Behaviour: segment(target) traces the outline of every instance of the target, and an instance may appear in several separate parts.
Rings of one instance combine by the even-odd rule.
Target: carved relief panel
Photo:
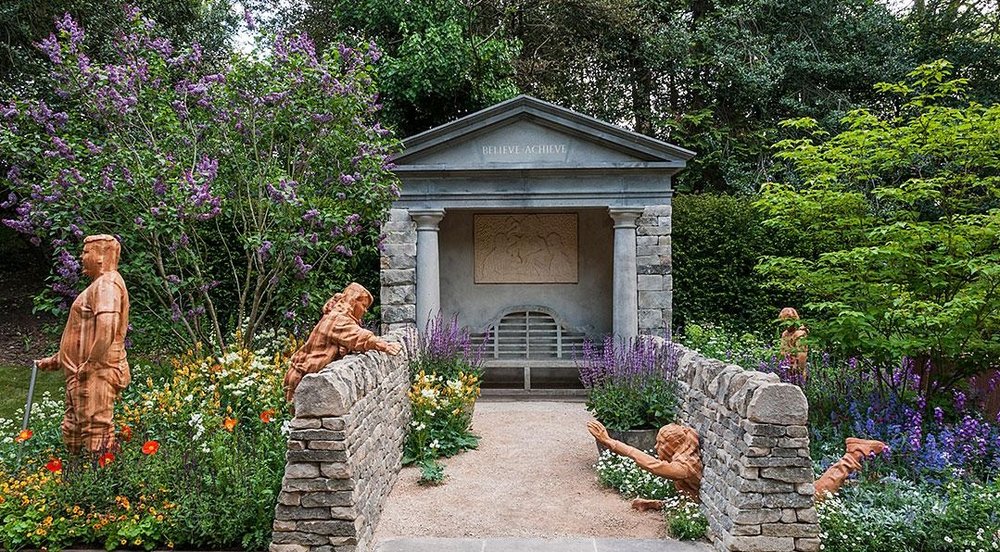
[[[517,214],[478,214],[474,216],[474,246],[475,280],[476,284],[505,283],[578,283],[578,222],[576,214],[543,214],[521,213]]]

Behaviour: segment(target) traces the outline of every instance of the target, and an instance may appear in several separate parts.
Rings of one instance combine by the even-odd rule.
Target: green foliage
[[[417,484],[435,486],[443,483],[446,476],[444,472],[444,466],[436,460],[432,459],[427,459],[418,463],[422,474]]]
[[[418,462],[423,464],[440,457],[450,457],[463,451],[477,448],[479,438],[470,432],[472,417],[475,401],[479,394],[479,378],[461,373],[451,379],[431,373],[419,372],[414,378],[409,394],[412,416],[402,461],[404,465]]]
[[[224,347],[224,338],[240,325],[247,343],[265,325],[295,328],[318,311],[325,300],[360,271],[371,275],[380,222],[397,193],[387,159],[397,142],[376,121],[376,93],[372,79],[374,51],[334,48],[317,57],[307,37],[276,38],[271,56],[236,55],[224,66],[213,65],[196,46],[177,52],[142,13],[132,13],[128,32],[120,37],[114,62],[94,64],[85,50],[84,32],[71,17],[58,21],[58,31],[41,45],[53,62],[52,89],[62,96],[60,112],[39,100],[24,97],[4,106],[4,118],[0,125],[0,150],[13,168],[4,179],[14,193],[3,204],[15,212],[5,223],[52,249],[56,266],[51,277],[52,289],[37,305],[45,310],[61,310],[80,288],[77,257],[84,234],[117,234],[123,245],[121,271],[132,297],[132,338],[175,349],[201,341]]]
[[[582,357],[577,362],[581,381],[588,390],[587,409],[610,430],[659,428],[674,421],[680,408],[680,399],[675,378],[676,355],[671,343],[664,344],[645,339],[635,340],[626,345],[608,336],[599,352],[592,343],[585,343]]]
[[[732,332],[723,327],[708,323],[701,324],[690,322],[683,326],[683,335],[679,338],[682,344],[699,352],[708,357],[735,363],[747,368],[755,369],[760,361],[764,361],[778,355],[777,339],[769,343],[756,334],[749,332]]]
[[[698,504],[684,498],[677,506],[664,510],[670,535],[680,540],[697,540],[702,539],[706,536],[708,529],[708,522]]]
[[[597,473],[598,480],[602,485],[614,489],[625,498],[638,498],[663,501],[663,512],[670,534],[679,540],[696,540],[704,538],[707,532],[708,523],[698,504],[677,493],[672,482],[668,479],[657,476],[640,468],[632,459],[604,450],[594,467]],[[655,451],[648,452],[655,455]]]
[[[124,14],[119,0],[7,0],[0,11],[0,35],[4,35],[4,41],[0,42],[0,97],[15,97],[30,89],[48,70],[45,55],[32,45],[51,34],[53,21],[69,13],[90,30],[86,40],[87,48],[98,62],[114,58],[116,34],[128,29],[129,23]],[[177,45],[189,45],[194,42],[199,43],[206,55],[214,59],[226,58],[229,52],[228,45],[238,18],[231,1],[178,0],[167,2],[139,0],[131,3],[142,9]]]
[[[790,121],[785,124],[812,133],[808,137],[778,142],[778,158],[789,165],[789,181],[766,186],[757,205],[768,214],[767,227],[813,245],[810,255],[770,257],[758,266],[777,287],[806,291],[812,299],[805,310],[816,314],[811,337],[835,349],[889,365],[893,359],[907,357],[932,360],[944,389],[990,365],[1000,354],[1000,151],[994,146],[1000,138],[1000,105],[984,106],[964,100],[965,79],[953,79],[950,63],[939,61],[914,70],[906,82],[879,85],[879,89],[903,101],[893,113],[885,116],[866,109],[852,111],[843,121],[849,129],[828,138],[811,119]]]
[[[817,508],[825,550],[833,552],[889,552],[903,550],[927,552],[1000,549],[1000,520],[996,517],[1000,508],[1000,489],[995,481],[988,485],[954,482],[947,484],[942,494],[939,489],[892,478],[885,478],[878,482],[846,487],[837,495],[818,504]]]
[[[655,378],[638,385],[599,385],[590,390],[586,404],[588,410],[609,429],[616,430],[655,428],[671,423],[676,419],[679,408],[679,399],[675,382]]]
[[[470,432],[475,401],[479,397],[482,369],[480,352],[472,347],[469,332],[458,325],[457,319],[446,321],[439,316],[430,322],[412,349],[417,349],[410,361],[411,387],[408,393],[412,415],[403,453],[402,465],[417,463],[421,468],[420,484],[440,484],[444,477],[444,467],[436,461],[441,457],[450,457],[463,451],[478,448],[479,437]]]
[[[656,476],[640,468],[629,458],[613,453],[609,450],[603,450],[594,467],[597,473],[598,480],[602,485],[614,489],[626,498],[642,498],[654,500],[663,500],[677,495],[672,482],[667,479]],[[651,455],[656,453],[650,450]]]
[[[754,270],[763,256],[794,253],[803,249],[799,244],[783,234],[773,232],[764,226],[764,213],[753,205],[753,198],[710,194],[678,195],[672,202],[672,265],[674,281],[674,322],[681,326],[697,321],[737,328],[760,330],[775,317],[782,307],[799,303],[802,299],[795,294],[768,287],[766,278]]]
[[[306,30],[322,44],[355,36],[372,40],[383,50],[385,57],[379,71],[379,80],[385,101],[387,122],[403,135],[413,134],[514,96],[518,92],[513,82],[513,62],[519,50],[519,42],[502,29],[477,17],[480,6],[454,0],[439,1],[415,0],[312,0],[302,3],[299,13],[291,14],[297,26]]]

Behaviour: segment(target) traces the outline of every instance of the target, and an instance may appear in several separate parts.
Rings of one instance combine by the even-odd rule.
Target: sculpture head
[[[341,313],[350,314],[359,321],[373,302],[373,297],[369,291],[360,284],[352,282],[341,292],[336,294],[325,304],[323,310],[325,315],[335,311]]]
[[[90,278],[96,278],[105,273],[117,270],[119,261],[121,248],[119,243],[112,235],[100,234],[88,236],[84,239],[84,244],[82,256],[83,273]]]
[[[785,307],[780,311],[779,316],[779,320],[787,322],[786,326],[789,328],[795,327],[794,321],[801,319],[796,309],[791,307]]]
[[[698,457],[698,448],[699,444],[697,432],[691,428],[677,424],[668,424],[660,429],[657,435],[655,448],[659,459],[666,461],[673,461],[684,455],[692,454]]]
[[[780,311],[779,316],[779,320],[798,320],[800,317],[795,308],[789,307],[785,307]]]

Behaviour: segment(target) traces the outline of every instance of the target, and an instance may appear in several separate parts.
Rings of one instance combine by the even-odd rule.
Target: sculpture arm
[[[340,345],[353,352],[362,352],[370,350],[377,350],[387,352],[390,350],[390,344],[377,336],[372,332],[363,328],[352,321],[348,319],[341,321],[339,319],[333,330],[334,333],[333,338]]]
[[[81,372],[88,371],[88,365],[93,362],[99,362],[104,359],[114,340],[117,330],[117,313],[103,313],[95,316],[95,325],[94,338],[90,350],[85,356],[85,360],[83,364],[80,368]]]
[[[680,480],[685,479],[691,476],[690,469],[685,465],[680,463],[663,461],[643,451],[616,440],[611,440],[607,447],[614,453],[631,458],[642,469],[655,475],[673,480]]]

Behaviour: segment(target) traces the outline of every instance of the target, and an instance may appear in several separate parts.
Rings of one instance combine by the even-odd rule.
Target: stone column
[[[642,208],[624,208],[610,207],[609,213],[614,222],[613,296],[613,332],[616,337],[627,341],[638,336],[638,330],[637,266],[636,259],[636,221],[642,213]]]
[[[429,209],[427,210],[410,210],[410,216],[415,221],[417,233],[416,256],[416,322],[418,331],[423,332],[427,326],[428,321],[440,312],[439,253],[438,236],[439,224],[446,212],[442,209]]]

